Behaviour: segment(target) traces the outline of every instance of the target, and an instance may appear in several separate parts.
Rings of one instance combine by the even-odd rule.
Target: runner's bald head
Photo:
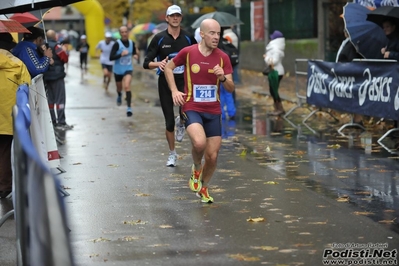
[[[55,40],[56,38],[56,32],[53,30],[48,30],[46,33],[48,39]]]
[[[212,19],[206,19],[202,21],[200,25],[200,31],[204,32],[208,32],[210,29],[214,29],[213,30],[217,28],[219,29],[218,32],[220,32],[220,25],[216,20]]]

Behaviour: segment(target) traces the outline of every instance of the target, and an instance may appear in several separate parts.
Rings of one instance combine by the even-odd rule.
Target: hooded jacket
[[[281,38],[277,38],[269,42],[266,47],[266,55],[264,59],[264,60],[267,65],[272,65],[274,69],[278,72],[279,76],[280,76],[285,74],[284,68],[282,64],[282,61],[285,55],[284,50],[285,52],[285,38],[283,37]]]
[[[47,71],[50,65],[50,58],[46,56],[41,57],[37,51],[37,46],[33,42],[25,41],[21,41],[13,49],[12,53],[22,61],[23,61],[27,68],[32,78]]]
[[[25,83],[30,84],[31,82],[31,77],[24,63],[19,59],[6,50],[0,49],[0,117],[0,134],[5,135],[13,135],[12,108],[16,103],[16,93],[18,86]]]

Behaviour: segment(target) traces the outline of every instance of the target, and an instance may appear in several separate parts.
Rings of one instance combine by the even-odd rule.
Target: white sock
[[[176,154],[176,151],[174,150],[172,151],[170,151],[169,154],[172,155]]]

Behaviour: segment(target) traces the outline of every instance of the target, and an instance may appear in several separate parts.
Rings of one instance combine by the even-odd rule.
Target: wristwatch
[[[227,79],[224,75],[224,79],[220,81],[220,82],[224,83]]]

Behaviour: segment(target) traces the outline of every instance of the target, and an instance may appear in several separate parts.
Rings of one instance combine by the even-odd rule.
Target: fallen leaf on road
[[[131,241],[143,239],[142,237],[126,236],[119,239],[122,241],[130,242]]]
[[[73,165],[81,165],[83,163],[78,162],[77,163],[73,163]]]
[[[328,158],[320,159],[316,160],[322,162],[334,161],[338,159],[334,157],[332,158]]]
[[[265,220],[266,219],[261,217],[255,218],[251,218],[251,217],[246,220],[249,222],[264,222]]]
[[[164,229],[173,228],[173,226],[169,225],[160,225],[159,227]]]
[[[283,249],[278,251],[281,253],[290,253],[298,251],[297,249]]]
[[[359,170],[356,168],[352,169],[341,169],[337,171],[339,172],[356,172]]]
[[[340,202],[349,202],[349,197],[347,196],[343,197],[341,197],[337,198],[337,201]]]
[[[308,176],[295,176],[295,179],[307,179],[310,177]]]
[[[279,184],[278,182],[274,181],[266,181],[268,182],[264,182],[264,184],[276,185]]]
[[[253,200],[251,198],[247,198],[245,199],[234,199],[234,201],[243,202],[250,202]]]
[[[327,145],[327,148],[334,149],[338,149],[342,146],[338,144],[334,144],[332,145]]]
[[[308,224],[319,225],[323,225],[327,224],[327,221],[323,222],[308,222]]]
[[[92,253],[94,254],[90,254],[89,256],[90,258],[97,257],[100,255],[98,254]]]
[[[111,241],[111,240],[101,237],[100,238],[89,240],[89,242],[97,243],[98,242],[104,242]]]
[[[356,195],[371,195],[371,192],[369,191],[359,191],[354,193]]]
[[[278,247],[266,246],[251,246],[250,248],[258,250],[262,250],[269,251],[277,250],[279,249]]]
[[[235,259],[239,261],[258,261],[261,260],[257,257],[252,257],[241,254],[228,254],[227,256],[231,258]]]
[[[377,221],[380,223],[391,224],[395,222],[396,218],[395,218],[391,220],[385,220]]]
[[[169,244],[155,244],[151,245],[148,245],[148,247],[158,247],[169,246]]]
[[[148,223],[146,221],[138,220],[132,220],[130,221],[123,221],[123,224],[136,225],[143,225]]]
[[[373,215],[375,213],[369,212],[361,212],[357,211],[353,213],[356,215],[365,215],[365,216],[369,215]]]
[[[289,189],[285,189],[285,191],[301,191],[301,189],[291,188],[287,188]]]
[[[269,209],[269,211],[280,211],[282,209],[276,208],[272,209]]]
[[[141,193],[137,194],[135,194],[135,196],[140,197],[146,197],[151,196],[151,194]]]
[[[106,166],[109,166],[107,167],[116,168],[120,166],[115,164],[110,164]]]

